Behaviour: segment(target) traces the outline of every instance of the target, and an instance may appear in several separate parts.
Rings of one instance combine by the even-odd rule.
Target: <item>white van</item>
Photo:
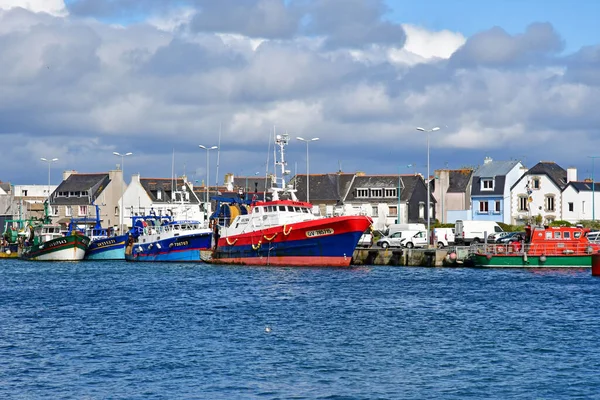
[[[389,236],[396,232],[409,231],[426,231],[426,229],[425,224],[419,223],[409,223],[405,224],[391,224],[388,226],[388,230],[387,235]]]
[[[457,220],[455,223],[455,243],[458,245],[469,245],[472,243],[483,243],[489,234],[494,233],[503,232],[503,229],[494,221],[483,221],[461,220]]]
[[[432,235],[432,243],[436,245],[438,248],[442,248],[447,247],[454,244],[455,240],[455,228],[434,228]]]
[[[404,247],[408,248],[421,247],[426,247],[427,243],[426,235],[426,231],[398,231],[393,233],[388,236],[383,237],[378,240],[377,245],[383,248],[394,247]]]

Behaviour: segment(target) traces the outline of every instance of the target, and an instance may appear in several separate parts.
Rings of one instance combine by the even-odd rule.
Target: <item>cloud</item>
[[[534,62],[538,63],[549,56],[558,54],[564,47],[563,41],[550,23],[534,23],[529,26],[523,34],[511,36],[500,27],[495,27],[487,31],[479,33],[470,38],[453,56],[452,60],[455,65],[460,67],[477,66],[504,66]]]
[[[201,2],[149,2],[141,23],[113,22],[140,6],[134,1],[92,2],[80,1],[69,6],[69,14],[59,15],[4,6],[0,13],[0,136],[7,149],[0,162],[4,180],[44,183],[44,165],[36,172],[39,157],[59,157],[57,168],[94,172],[114,167],[113,151],[133,151],[127,170],[147,176],[170,176],[172,149],[177,153],[175,170],[204,174],[206,156],[196,148],[198,144],[217,145],[219,125],[222,131],[220,173],[253,174],[260,166],[264,172],[271,131],[321,138],[311,149],[311,171],[336,171],[341,163],[345,171],[362,170],[371,173],[395,173],[399,164],[417,163],[423,172],[425,136],[415,131],[416,126],[442,126],[441,130],[431,135],[432,168],[480,163],[485,155],[505,160],[528,155],[529,159],[554,159],[561,164],[579,164],[582,155],[599,144],[593,133],[600,124],[599,45],[592,46],[570,55],[561,55],[563,41],[550,24],[533,24],[520,34],[510,35],[498,27],[466,38],[459,33],[386,22],[386,9],[381,2],[368,0],[337,1],[245,2],[216,27],[195,18],[204,13],[217,18],[224,9]],[[289,167],[304,160],[305,146],[292,142],[288,150]],[[245,10],[254,20],[237,25],[237,10]],[[285,28],[271,18],[281,12],[291,24]],[[262,17],[263,27],[255,24]]]
[[[0,0],[0,10],[7,10],[16,8],[20,8],[38,13],[41,12],[59,16],[66,15],[66,8],[64,0]]]

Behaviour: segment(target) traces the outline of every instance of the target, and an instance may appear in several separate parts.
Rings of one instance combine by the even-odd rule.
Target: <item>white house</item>
[[[555,220],[563,219],[562,212],[563,202],[562,193],[570,179],[575,181],[577,173],[575,168],[569,168],[569,173],[557,164],[553,162],[540,162],[523,174],[519,180],[511,187],[511,224],[525,224],[532,218],[536,218],[539,214],[542,218],[543,223],[549,223]]]
[[[127,226],[131,226],[132,216],[139,215],[145,215],[152,211],[159,215],[171,215],[173,208],[181,201],[181,197],[173,192],[183,192],[186,199],[184,199],[192,208],[189,219],[204,220],[205,216],[203,209],[204,206],[193,191],[185,176],[181,178],[140,178],[140,174],[134,174],[128,187],[123,196],[124,212],[123,211],[124,222]]]
[[[574,180],[569,182],[563,191],[562,196],[563,200],[562,205],[562,219],[572,223],[576,223],[585,220],[593,220],[600,219],[600,184],[596,184],[593,188],[591,180],[581,181],[576,181],[576,176]]]

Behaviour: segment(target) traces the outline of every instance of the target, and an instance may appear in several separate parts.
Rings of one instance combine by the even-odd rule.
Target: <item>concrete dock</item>
[[[378,248],[360,249],[356,249],[353,255],[352,265],[374,265],[397,266],[424,266],[429,267],[458,266],[462,266],[462,261],[468,256],[468,247],[451,247],[443,249],[410,249],[402,248],[384,249]],[[451,253],[456,254],[451,257]]]

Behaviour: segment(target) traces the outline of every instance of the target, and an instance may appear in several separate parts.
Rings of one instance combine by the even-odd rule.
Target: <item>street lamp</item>
[[[49,214],[50,212],[50,166],[52,162],[54,162],[58,161],[58,158],[48,159],[44,158],[40,158],[40,159],[48,164],[48,195],[47,204]]]
[[[307,193],[306,201],[308,204],[309,200],[309,143],[312,141],[317,141],[320,139],[318,138],[305,139],[301,137],[296,137],[296,139],[301,141],[306,142],[306,163],[307,187]]]
[[[120,209],[119,213],[120,217],[120,222],[119,233],[123,235],[123,219],[124,199],[123,200],[124,193],[124,178],[125,180],[124,171],[124,158],[133,154],[132,152],[128,152],[124,154],[121,154],[117,152],[112,152],[116,156],[121,157],[121,165],[122,177],[121,192]]]
[[[427,228],[426,237],[428,246],[429,246],[430,226],[430,185],[428,181],[430,172],[430,156],[429,133],[432,132],[439,131],[440,127],[435,127],[428,130],[417,126],[416,130],[428,133],[427,134],[427,177],[426,181],[427,187]]]
[[[199,145],[199,147],[206,150],[206,155],[207,153],[206,159],[207,163],[206,172],[206,189],[205,202],[208,203],[209,201],[209,191],[208,187],[209,183],[209,150],[213,150],[218,148],[218,146],[207,147],[202,145]]]
[[[600,156],[589,156],[587,157],[592,159],[592,221],[595,221],[595,187],[594,168],[594,162],[596,158],[600,158]]]

